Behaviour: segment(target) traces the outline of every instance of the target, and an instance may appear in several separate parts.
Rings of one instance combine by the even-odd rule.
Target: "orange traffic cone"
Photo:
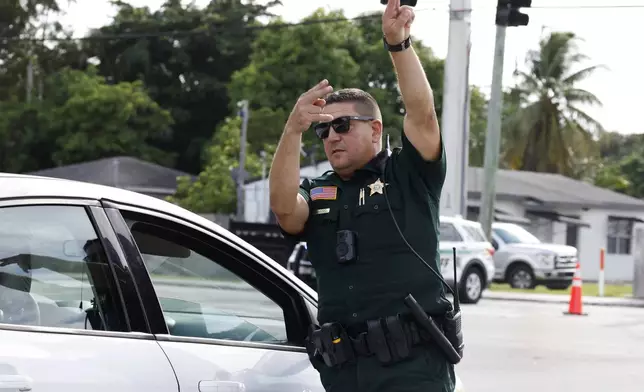
[[[576,270],[572,282],[572,286],[570,299],[569,304],[569,308],[567,312],[564,312],[564,314],[569,315],[588,315],[582,312],[582,281],[580,268],[580,264],[578,261],[576,265]]]

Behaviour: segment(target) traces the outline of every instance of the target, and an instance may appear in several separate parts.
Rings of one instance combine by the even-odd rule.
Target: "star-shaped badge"
[[[384,189],[385,185],[389,185],[384,183],[378,178],[374,183],[368,185],[369,189],[371,190],[370,195],[371,196],[377,193],[382,194]]]

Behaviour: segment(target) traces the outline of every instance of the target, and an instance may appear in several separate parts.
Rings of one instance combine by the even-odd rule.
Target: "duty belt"
[[[334,322],[323,324],[322,326],[312,325],[309,330],[309,335],[307,339],[307,350],[310,356],[320,356],[328,367],[338,366],[354,360],[358,356],[368,357],[374,355],[381,362],[387,364],[398,362],[408,357],[412,347],[431,340],[426,332],[418,327],[415,322],[401,315],[396,315],[347,326]]]

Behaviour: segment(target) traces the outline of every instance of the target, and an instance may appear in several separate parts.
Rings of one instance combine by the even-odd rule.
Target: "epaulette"
[[[313,179],[317,181],[322,181],[327,180],[336,173],[332,170],[328,170],[321,175]]]

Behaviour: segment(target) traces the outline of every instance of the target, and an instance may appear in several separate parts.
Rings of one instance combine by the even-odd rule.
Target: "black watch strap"
[[[391,52],[399,52],[409,48],[411,45],[411,36],[410,36],[401,43],[400,44],[392,45],[388,44],[386,37],[383,36],[383,42],[385,49],[386,49]]]

